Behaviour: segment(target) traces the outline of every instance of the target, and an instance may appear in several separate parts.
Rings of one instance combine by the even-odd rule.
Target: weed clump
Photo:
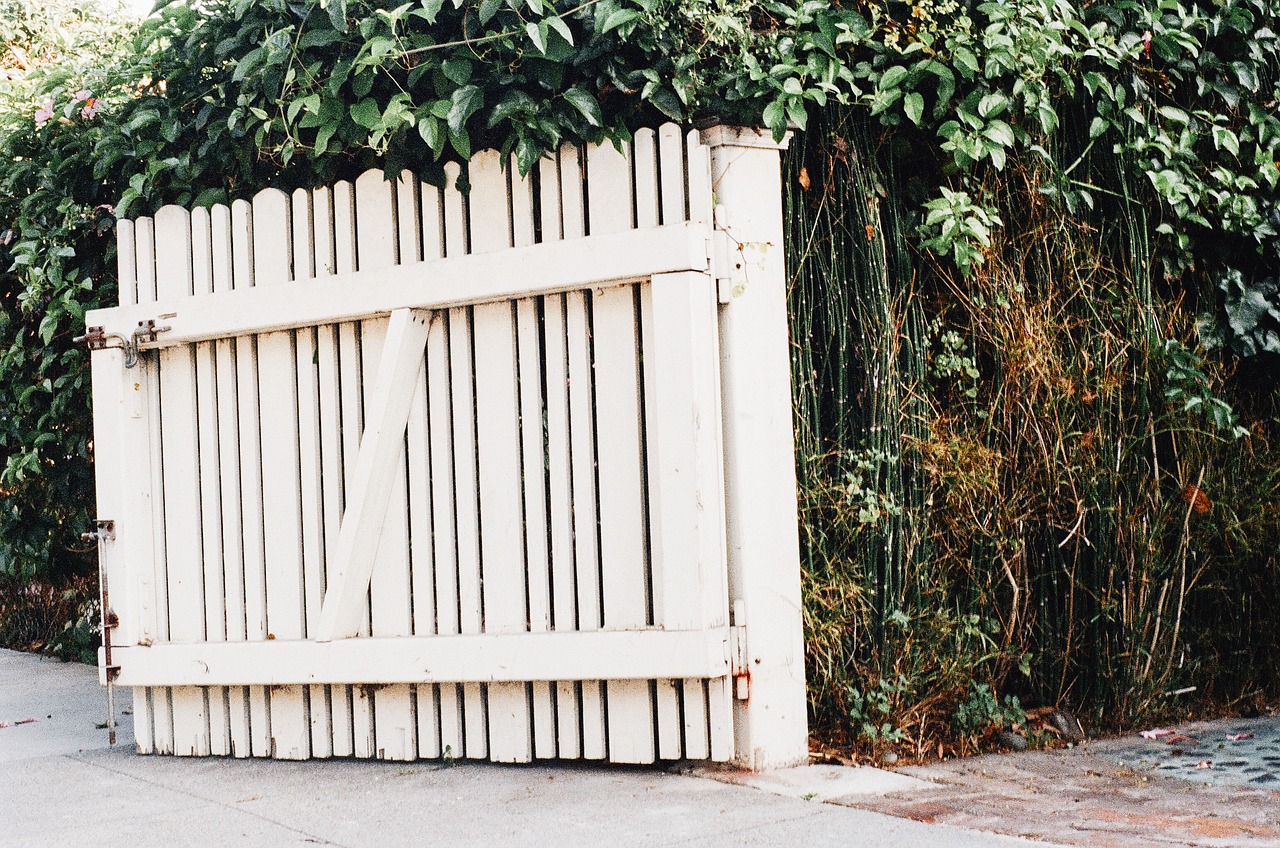
[[[869,757],[888,748],[917,757],[980,750],[998,733],[1050,708],[1074,704],[1092,727],[1115,727],[1276,689],[1277,633],[1267,622],[1280,604],[1280,425],[1276,384],[1197,351],[1196,305],[1170,288],[1148,237],[1148,221],[1113,158],[1070,148],[1070,126],[1060,155],[1115,191],[1073,215],[1045,195],[1048,170],[1034,157],[1016,157],[983,178],[984,202],[999,214],[979,263],[971,258],[968,273],[930,247],[909,209],[939,176],[898,136],[876,136],[848,110],[828,109],[788,158],[791,300],[812,725],[822,741]],[[1197,687],[1190,701],[1166,693]]]

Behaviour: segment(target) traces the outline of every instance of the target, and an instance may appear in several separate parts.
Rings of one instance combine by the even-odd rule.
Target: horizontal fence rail
[[[168,644],[120,649],[121,673],[117,683],[130,686],[218,685],[258,685],[396,683],[517,683],[527,681],[587,680],[622,680],[652,678],[717,678],[729,674],[730,636],[727,628],[702,631],[662,631],[656,630],[496,634],[348,639],[325,643],[294,641]]]

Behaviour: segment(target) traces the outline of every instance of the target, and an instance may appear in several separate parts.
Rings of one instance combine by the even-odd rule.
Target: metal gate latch
[[[81,540],[87,542],[114,541],[116,537],[114,521],[110,520],[98,520],[95,525],[96,529],[92,531],[80,534]]]
[[[102,326],[90,326],[86,328],[86,333],[73,339],[74,344],[85,343],[90,351],[112,348],[120,348],[124,353],[124,368],[134,368],[138,363],[141,343],[156,342],[157,334],[172,329],[168,326],[156,326],[155,320],[138,321],[138,325],[129,338],[114,332],[108,333]]]

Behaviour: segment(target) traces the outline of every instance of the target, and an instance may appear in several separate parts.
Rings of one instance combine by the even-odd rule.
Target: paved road
[[[144,757],[133,754],[126,716],[119,747],[107,748],[105,731],[94,726],[104,719],[104,700],[93,669],[0,650],[0,723],[0,799],[0,847],[119,845],[170,847],[328,845],[351,846],[610,846],[863,846],[951,848],[1028,848],[1045,844],[839,806],[683,774],[636,768],[410,764],[346,760],[292,762]],[[876,771],[854,770],[848,785],[860,792],[878,783]],[[817,772],[819,798],[833,796],[831,772]],[[781,791],[803,794],[804,774],[798,780],[782,781]]]

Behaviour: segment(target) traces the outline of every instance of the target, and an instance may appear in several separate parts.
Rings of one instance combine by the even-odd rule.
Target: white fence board
[[[324,282],[306,280],[223,295],[200,296],[158,305],[171,329],[141,347],[151,349],[191,342],[379,316],[401,308],[437,309],[475,303],[494,302],[641,280],[655,274],[707,269],[706,235],[683,223],[646,230],[617,232],[566,242],[546,242],[505,251],[449,258],[389,268],[371,279],[350,271]],[[157,306],[139,306],[89,311],[87,320],[113,331],[133,330],[139,320],[155,317]],[[446,223],[449,250],[465,235],[465,218],[454,225]]]
[[[169,643],[121,648],[121,685],[163,685],[176,680],[194,680],[203,685],[220,685],[236,680],[267,686],[355,682],[365,680],[375,684],[454,681],[473,685],[541,680],[588,679],[598,680],[723,676],[728,670],[728,630],[719,628],[694,631],[605,631],[562,633],[491,633],[427,638],[405,637],[364,638],[317,642],[306,640],[234,643]]]
[[[161,440],[164,508],[167,592],[169,608],[169,638],[186,641],[205,638],[204,578],[200,544],[202,524],[199,471],[195,360],[192,346],[180,346],[164,350],[159,356]],[[155,217],[156,267],[166,272],[156,277],[157,299],[176,300],[193,296],[191,214],[176,206],[166,206]],[[209,754],[208,722],[203,693],[196,687],[177,687],[170,694],[173,724],[173,749],[175,754],[200,756]]]
[[[374,636],[408,636],[412,630],[411,598],[404,433],[409,403],[400,404],[406,413],[380,435],[395,445],[392,463],[379,483],[389,496],[380,519],[380,533],[369,549],[375,551],[368,585],[370,633]],[[369,277],[395,266],[400,250],[415,251],[416,222],[406,221],[399,211],[398,184],[388,181],[378,172],[367,172],[356,180],[357,251],[359,268]],[[374,717],[374,756],[381,759],[416,759],[416,722],[412,691],[404,685],[365,689]],[[363,378],[366,389],[366,433],[361,442],[367,441],[372,412],[378,402],[377,387],[384,342],[392,341],[387,319],[378,319],[361,322]],[[412,384],[420,368],[425,339],[415,332],[404,340],[404,383],[400,389],[406,402],[412,399]],[[413,213],[413,197],[406,191],[405,206]],[[375,394],[367,394],[371,385]]]
[[[527,596],[522,531],[522,507],[517,372],[513,310],[510,301],[474,306],[473,329],[480,535],[484,630],[487,634],[523,631],[527,625]],[[469,167],[471,187],[468,201],[472,253],[496,252],[512,246],[512,217],[507,179],[496,151],[482,151],[473,158]],[[525,684],[493,684],[486,688],[490,759],[502,762],[526,762],[532,758],[529,699]]]

